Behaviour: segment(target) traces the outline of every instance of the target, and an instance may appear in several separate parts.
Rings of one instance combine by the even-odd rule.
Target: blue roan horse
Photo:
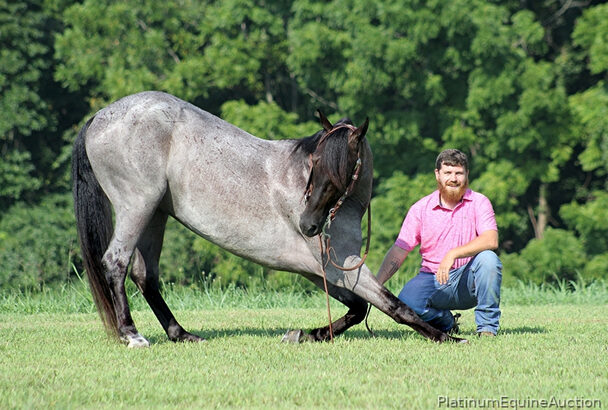
[[[361,219],[370,200],[372,183],[372,155],[366,139],[367,121],[360,127],[354,127],[345,119],[334,126],[322,116],[323,129],[310,137],[297,140],[270,141],[257,138],[226,122],[176,97],[161,92],[145,92],[126,97],[99,111],[80,131],[73,150],[73,188],[77,226],[85,266],[96,305],[106,328],[131,347],[148,346],[148,341],[138,333],[131,316],[125,289],[127,270],[131,262],[131,277],[151,307],[170,339],[174,341],[200,341],[204,339],[184,330],[174,317],[159,291],[159,260],[167,217],[171,216],[202,237],[238,255],[274,269],[300,273],[319,286],[323,287],[322,272],[325,264],[330,295],[349,307],[347,314],[333,323],[333,333],[339,334],[363,320],[369,302],[398,322],[406,324],[432,340],[442,341],[454,339],[418,319],[417,315],[380,284],[365,265],[351,271],[337,269],[322,256],[317,238],[332,207],[347,190],[358,158],[362,161],[358,180],[338,211],[329,229],[335,262],[344,266],[354,266],[360,261]],[[299,332],[298,340],[329,340],[329,325],[307,333]],[[115,222],[112,226],[112,209]]]

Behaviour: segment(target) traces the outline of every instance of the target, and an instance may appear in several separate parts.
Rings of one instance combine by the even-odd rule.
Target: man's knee
[[[484,250],[474,257],[474,265],[473,270],[478,279],[492,281],[500,281],[502,274],[502,264],[496,253],[490,250]]]
[[[474,257],[474,263],[480,267],[489,269],[493,269],[502,270],[502,264],[497,254],[493,251],[489,250],[486,250],[481,252]]]

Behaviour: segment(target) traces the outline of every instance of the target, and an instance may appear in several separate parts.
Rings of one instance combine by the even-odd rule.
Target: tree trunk
[[[538,217],[535,216],[533,208],[530,206],[528,206],[528,212],[534,231],[536,239],[542,239],[548,223],[549,217],[549,209],[547,201],[547,191],[548,187],[546,183],[541,183],[539,188],[538,211]]]

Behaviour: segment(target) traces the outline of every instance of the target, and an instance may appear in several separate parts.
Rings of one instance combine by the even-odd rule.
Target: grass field
[[[168,291],[169,304],[176,307],[176,315],[185,327],[209,340],[201,344],[175,344],[168,342],[158,323],[139,296],[132,298],[139,330],[153,343],[150,349],[131,350],[107,339],[83,289],[76,287],[40,295],[0,295],[0,408],[197,408],[204,407],[271,408],[316,407],[341,408],[572,407],[605,408],[608,404],[608,307],[608,291],[605,285],[583,288],[574,293],[558,288],[547,289],[524,287],[504,291],[502,329],[497,339],[476,339],[473,312],[463,311],[462,334],[471,339],[470,345],[436,344],[423,339],[409,328],[398,325],[375,309],[368,319],[377,336],[373,339],[360,324],[332,343],[292,345],[279,343],[282,335],[289,328],[313,328],[326,322],[323,295],[248,294],[240,291],[210,292]],[[331,314],[336,318],[345,310],[334,303]]]

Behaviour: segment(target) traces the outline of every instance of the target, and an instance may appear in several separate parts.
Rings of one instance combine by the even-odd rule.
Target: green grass
[[[76,286],[41,294],[0,294],[0,408],[165,408],[184,407],[291,408],[295,407],[364,408],[435,408],[445,396],[453,404],[481,405],[519,400],[520,407],[534,400],[600,399],[603,409],[608,405],[608,345],[606,335],[608,290],[604,284],[582,287],[573,293],[565,287],[504,289],[502,331],[496,339],[476,339],[472,310],[463,312],[462,334],[471,339],[470,345],[436,344],[422,338],[407,327],[398,325],[375,309],[368,320],[378,337],[372,338],[360,324],[332,343],[293,345],[279,343],[286,329],[316,327],[325,323],[324,295],[249,293],[236,289],[216,291],[169,290],[167,298],[184,326],[209,340],[201,344],[175,344],[168,342],[158,323],[139,296],[133,297],[134,317],[141,333],[153,343],[150,349],[130,350],[107,339],[96,314],[91,308],[87,293]],[[335,318],[345,310],[332,303],[332,314]]]

